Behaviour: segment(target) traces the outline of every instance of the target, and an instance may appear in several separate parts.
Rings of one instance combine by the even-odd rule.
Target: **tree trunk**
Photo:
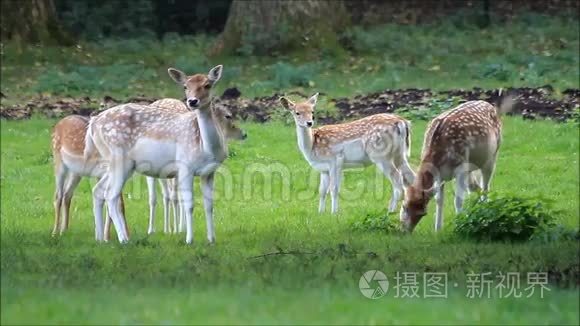
[[[268,54],[274,52],[294,50],[307,47],[321,48],[336,45],[338,38],[338,33],[348,26],[350,19],[344,1],[328,0],[316,0],[296,1],[274,0],[263,1],[257,0],[234,0],[231,5],[227,21],[224,30],[210,51],[212,55],[233,53],[258,54]]]
[[[11,40],[20,43],[28,43],[48,45],[72,45],[73,41],[69,34],[64,31],[58,20],[53,0],[1,0],[1,17],[2,21],[1,30],[1,35],[2,41]]]

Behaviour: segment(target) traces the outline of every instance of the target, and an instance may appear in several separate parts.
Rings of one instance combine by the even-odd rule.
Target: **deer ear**
[[[288,99],[284,97],[281,97],[279,100],[283,107],[291,111],[295,104],[293,102]]]
[[[317,101],[317,100],[319,93],[314,94],[308,101],[308,105],[309,104],[313,106],[316,105]]]
[[[213,83],[217,82],[221,77],[222,73],[223,67],[222,65],[218,65],[210,70],[208,74],[208,79]]]
[[[182,85],[185,84],[187,79],[187,75],[181,71],[174,68],[169,68],[168,71],[169,76],[177,83]]]

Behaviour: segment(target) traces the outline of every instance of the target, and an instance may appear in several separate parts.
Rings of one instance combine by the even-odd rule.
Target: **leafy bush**
[[[499,81],[508,81],[511,76],[511,72],[512,70],[508,68],[505,64],[499,63],[492,63],[483,65],[480,69],[480,73],[481,77],[486,78],[493,78]]]
[[[366,215],[363,219],[359,221],[355,221],[351,226],[353,230],[360,231],[380,231],[390,233],[395,233],[400,231],[399,223],[395,213],[386,213],[372,214],[372,213]]]
[[[531,240],[541,242],[546,242],[569,241],[580,241],[580,230],[574,230],[566,227],[562,225],[557,225],[557,226],[545,230],[532,235]]]
[[[500,196],[492,193],[487,200],[480,200],[480,194],[475,194],[466,201],[464,209],[456,218],[454,232],[460,236],[480,241],[528,241],[535,235],[545,232],[554,226],[554,215],[541,200],[534,198],[526,198],[515,196]]]

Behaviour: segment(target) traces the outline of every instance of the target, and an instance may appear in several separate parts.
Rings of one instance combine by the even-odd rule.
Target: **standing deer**
[[[426,213],[428,203],[434,195],[436,199],[435,231],[441,230],[443,221],[444,183],[456,178],[455,201],[455,209],[457,213],[461,210],[465,193],[475,189],[482,189],[484,193],[488,191],[491,179],[494,171],[501,140],[501,133],[502,125],[499,117],[501,113],[509,110],[513,104],[512,98],[506,98],[498,108],[485,101],[469,101],[441,114],[432,120],[427,128],[424,140],[421,163],[414,183],[407,188],[405,200],[400,212],[400,219],[404,228],[411,232]]]
[[[86,158],[83,155],[85,143],[86,130],[90,120],[86,117],[78,115],[72,115],[64,118],[57,123],[53,129],[52,136],[52,149],[54,161],[55,175],[55,194],[54,199],[55,217],[52,235],[61,234],[68,229],[69,224],[70,208],[72,198],[76,188],[83,177],[94,177],[101,179],[105,173],[106,169],[104,162],[100,161],[100,156],[96,153]],[[120,205],[120,209],[124,210],[123,200],[121,195]]]
[[[165,179],[158,179],[162,191],[164,212],[164,233],[172,233],[182,232],[184,221],[184,215],[180,214],[178,208],[177,185],[173,179]],[[212,107],[213,112],[219,126],[224,133],[226,140],[242,140],[246,138],[246,133],[237,126],[232,114],[227,108],[221,106],[219,107]],[[155,178],[148,176],[146,177],[149,197],[149,209],[150,207],[148,234],[154,233],[156,199]],[[181,113],[186,113],[190,111],[183,102],[176,99],[167,98],[154,101],[150,106],[158,107],[172,112]],[[172,229],[169,217],[170,206],[173,210],[173,229]],[[110,219],[106,220],[105,232],[107,232]],[[194,128],[199,128],[197,121],[195,119],[194,124]],[[179,225],[177,220],[179,215]],[[108,238],[107,233],[104,238]]]
[[[213,192],[215,172],[227,157],[227,144],[223,130],[219,126],[214,112],[211,108],[211,90],[221,76],[223,66],[219,65],[211,69],[207,75],[199,74],[188,76],[178,70],[171,68],[167,71],[175,81],[184,87],[187,98],[186,102],[191,112],[174,112],[151,106],[147,107],[133,104],[120,105],[105,111],[92,120],[89,126],[86,139],[85,156],[89,156],[97,150],[109,164],[106,174],[107,179],[99,181],[93,190],[93,197],[97,208],[105,199],[120,243],[128,242],[123,214],[117,207],[122,189],[127,179],[136,171],[145,175],[160,178],[176,178],[180,193],[181,208],[184,212],[186,223],[186,243],[191,244],[193,240],[193,179],[196,175],[201,177],[202,191],[206,217],[207,238],[210,243],[215,243],[215,232],[213,222]],[[101,215],[95,213],[95,226],[99,227]]]
[[[313,130],[313,112],[317,102],[318,92],[308,100],[297,104],[284,97],[280,98],[280,102],[284,107],[292,112],[295,122],[298,141],[298,146],[304,157],[313,168],[320,171],[319,202],[319,213],[324,212],[326,197],[330,188],[331,197],[332,213],[336,213],[338,209],[338,195],[340,187],[343,169],[367,166],[374,163],[392,183],[393,193],[388,209],[390,213],[395,211],[400,196],[404,189],[402,183],[409,184],[414,180],[414,174],[407,161],[410,151],[410,123],[396,115],[386,114],[378,114],[351,122],[340,124],[323,126]]]

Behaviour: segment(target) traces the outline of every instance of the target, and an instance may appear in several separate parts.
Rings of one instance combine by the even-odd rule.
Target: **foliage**
[[[388,214],[382,213],[369,213],[361,220],[357,220],[353,222],[351,226],[353,230],[360,231],[379,231],[389,233],[396,233],[400,231],[400,226],[398,222],[398,219],[395,213]]]
[[[68,30],[78,33],[77,37],[83,37],[90,40],[112,37],[141,37],[145,35],[153,36],[156,19],[154,15],[154,7],[152,1],[148,0],[116,1],[104,1],[100,2],[90,1],[66,0],[60,0],[55,2],[62,22]]]
[[[138,89],[140,81],[154,78],[158,78],[157,73],[153,70],[137,65],[121,64],[100,67],[90,66],[76,66],[66,73],[55,69],[50,69],[40,76],[34,88],[35,91],[65,94],[72,92],[88,92],[92,91],[101,92],[112,92],[121,89]]]
[[[280,61],[268,67],[269,75],[268,80],[260,83],[262,87],[268,87],[277,90],[285,89],[291,87],[309,87],[314,85],[312,81],[319,70],[316,64],[293,65],[287,62]]]
[[[551,242],[574,241],[580,241],[580,229],[575,230],[563,225],[557,225],[533,234],[530,239],[534,241],[542,242],[546,243]]]
[[[529,25],[516,19],[510,25],[494,24],[488,29],[458,30],[447,24],[423,26],[406,26],[388,25],[358,30],[370,38],[376,38],[376,43],[368,42],[369,49],[351,50],[339,56],[330,51],[283,54],[277,57],[236,56],[210,59],[204,55],[206,46],[215,40],[209,35],[181,36],[174,33],[165,35],[161,40],[144,37],[123,40],[105,39],[68,48],[50,47],[19,47],[9,42],[2,45],[2,92],[14,100],[13,96],[29,96],[36,92],[40,76],[54,70],[67,74],[77,66],[91,66],[101,71],[106,66],[138,64],[157,72],[159,78],[141,79],[139,83],[145,93],[178,96],[174,85],[166,76],[168,66],[183,65],[184,71],[205,65],[224,64],[224,80],[218,84],[218,88],[238,86],[244,97],[267,96],[284,87],[308,87],[335,97],[380,91],[386,88],[429,88],[435,90],[478,87],[490,88],[552,85],[557,93],[567,88],[578,88],[578,77],[580,66],[578,30],[574,28],[565,19],[550,17],[544,26]],[[104,96],[97,88],[91,93],[92,87],[81,91],[76,95]],[[106,95],[116,96],[127,94],[127,89],[119,88]],[[225,78],[236,67],[231,80]],[[523,42],[529,46],[525,48],[516,47]],[[48,87],[41,87],[44,91],[52,92]],[[56,89],[60,91],[61,87],[54,82]]]
[[[129,0],[103,1],[81,0],[55,0],[55,4],[62,23],[70,31],[75,32],[82,40],[97,40],[105,38],[118,38],[149,37],[161,36],[167,33],[178,33],[183,35],[203,33],[210,33],[214,34],[221,31],[226,21],[231,0],[215,0],[211,1],[193,0],[184,1],[148,0]]]
[[[518,196],[501,196],[496,193],[491,193],[487,199],[481,200],[481,194],[475,193],[466,202],[463,210],[456,218],[454,222],[454,232],[463,237],[481,241],[528,241],[535,235],[542,233],[554,226],[554,213],[550,211],[546,204],[538,198],[526,198]]]
[[[405,107],[400,109],[397,113],[406,118],[412,120],[421,120],[428,121],[432,119],[443,112],[459,105],[460,98],[456,97],[450,97],[443,99],[432,99],[428,100],[426,104],[422,106],[416,107]]]

